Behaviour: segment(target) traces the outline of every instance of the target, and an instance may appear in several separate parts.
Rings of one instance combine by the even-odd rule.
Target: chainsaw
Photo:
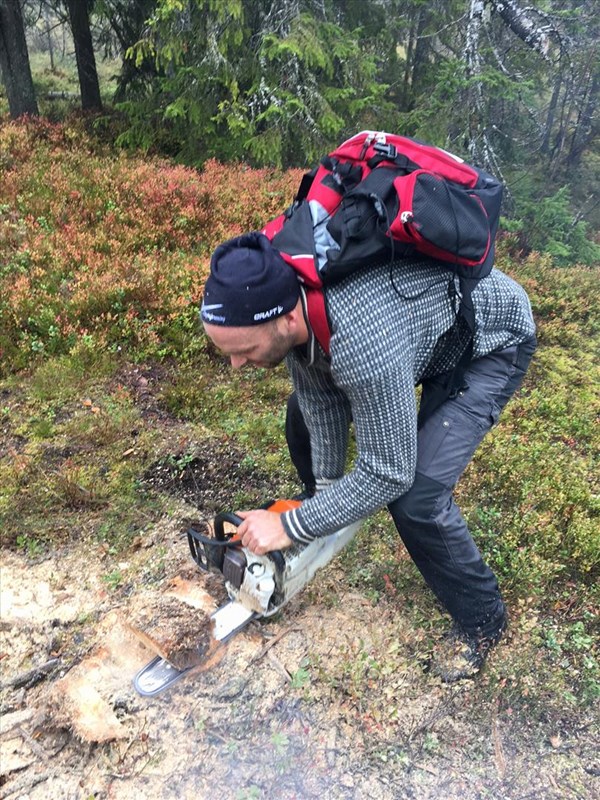
[[[243,520],[234,513],[222,512],[215,517],[211,526],[214,536],[209,536],[193,528],[186,530],[191,556],[202,571],[222,573],[229,601],[212,614],[213,639],[225,643],[254,619],[267,618],[277,613],[301,590],[309,583],[318,569],[326,565],[353,539],[361,525],[360,521],[345,527],[334,533],[317,539],[307,545],[294,545],[282,551],[275,551],[259,556],[244,547],[236,530]],[[153,696],[168,688],[190,669],[180,670],[158,655],[136,674],[133,685],[140,695]],[[278,500],[266,505],[267,510],[279,514],[299,506],[300,500]]]

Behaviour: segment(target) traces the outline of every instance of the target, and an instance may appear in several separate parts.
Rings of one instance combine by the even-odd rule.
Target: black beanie
[[[286,263],[264,234],[253,232],[232,239],[220,245],[212,254],[210,274],[205,285],[201,314],[202,322],[231,327],[246,327],[264,323],[291,311],[299,299],[299,284],[294,269]]]

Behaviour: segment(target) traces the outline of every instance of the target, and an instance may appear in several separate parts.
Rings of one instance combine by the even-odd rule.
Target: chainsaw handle
[[[231,512],[221,512],[215,516],[214,521],[215,538],[219,541],[225,541],[231,537],[226,535],[224,528],[224,524],[228,522],[236,527],[242,524],[243,519],[237,515]]]
[[[225,533],[224,523],[228,522],[237,527],[243,520],[235,514],[227,513],[220,513],[214,520],[214,537],[203,534],[193,528],[187,530],[188,543],[193,560],[203,571],[208,572],[213,567],[222,573],[225,549],[240,547],[242,542],[237,534],[229,535]]]
[[[230,538],[225,535],[224,524],[228,522],[238,527],[242,524],[243,519],[236,514],[231,512],[221,512],[215,516],[214,521],[215,538],[219,541],[223,542]],[[274,562],[277,571],[281,573],[285,570],[285,560],[281,551],[272,551],[265,554]]]

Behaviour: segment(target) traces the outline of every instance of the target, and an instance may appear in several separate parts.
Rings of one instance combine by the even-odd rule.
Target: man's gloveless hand
[[[280,514],[265,510],[252,510],[244,512],[237,512],[239,517],[243,518],[243,523],[238,528],[237,534],[241,537],[242,545],[258,556],[271,551],[284,549],[291,546],[293,542],[286,533],[283,527]]]

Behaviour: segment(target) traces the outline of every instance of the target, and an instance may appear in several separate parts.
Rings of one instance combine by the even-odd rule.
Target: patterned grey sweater
[[[319,491],[299,508],[283,515],[283,525],[292,540],[305,543],[333,532],[387,505],[410,489],[415,475],[418,407],[414,388],[425,374],[430,377],[435,371],[430,364],[437,340],[454,322],[454,310],[448,293],[449,273],[436,265],[403,261],[394,265],[394,288],[391,283],[389,265],[356,272],[352,277],[325,289],[332,334],[329,361],[312,339],[305,353],[294,349],[286,361],[310,435],[314,473]],[[476,319],[473,359],[522,342],[534,335],[535,329],[528,297],[522,287],[496,268],[478,284],[472,295]],[[350,421],[354,423],[358,456],[351,471],[344,476]]]

